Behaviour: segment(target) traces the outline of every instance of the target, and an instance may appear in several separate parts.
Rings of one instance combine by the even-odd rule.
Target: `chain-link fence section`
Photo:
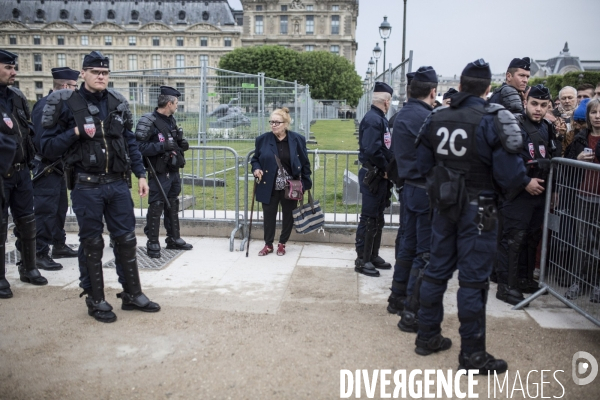
[[[547,188],[544,227],[541,252],[540,290],[517,305],[516,309],[522,308],[542,294],[549,292],[564,303],[582,314],[595,324],[600,325],[600,165],[591,163],[561,158],[552,159],[552,164]]]

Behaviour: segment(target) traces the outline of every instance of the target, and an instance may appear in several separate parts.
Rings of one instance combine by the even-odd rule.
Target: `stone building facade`
[[[0,48],[19,54],[19,73],[16,84],[31,101],[45,96],[52,87],[50,68],[64,66],[79,70],[85,54],[98,49],[110,58],[112,72],[137,70],[141,71],[117,78],[115,73],[111,83],[116,88],[130,87],[130,101],[148,102],[160,85],[169,85],[187,91],[187,98],[191,100],[196,97],[192,76],[198,76],[201,64],[216,67],[221,57],[237,47],[278,44],[300,51],[324,50],[334,52],[354,62],[357,45],[355,39],[358,0],[241,0],[244,10],[233,10],[226,0],[143,0],[133,1],[110,0],[0,0]],[[180,103],[182,109],[191,109],[184,98]],[[260,32],[260,19],[264,25]]]
[[[346,58],[354,64],[357,49],[356,30],[359,7],[359,0],[298,0],[294,1],[286,0],[240,0],[243,6],[243,34],[241,39],[244,46],[253,46],[278,44],[299,51],[328,51]]]

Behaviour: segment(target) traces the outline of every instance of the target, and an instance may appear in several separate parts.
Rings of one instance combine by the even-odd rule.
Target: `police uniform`
[[[16,144],[14,140],[10,135],[0,134],[0,206],[3,210],[5,202],[3,177],[8,171],[12,164],[12,161],[15,154]],[[7,228],[4,213],[0,214],[0,255],[2,256],[0,259],[0,298],[8,298],[12,297],[12,294],[9,283],[5,280],[5,253],[6,231]]]
[[[454,94],[450,107],[435,109],[425,123],[418,139],[417,160],[420,172],[427,177],[427,189],[433,210],[430,264],[425,271],[420,291],[419,328],[415,350],[417,354],[426,355],[451,348],[451,341],[441,335],[441,323],[443,319],[443,297],[454,271],[458,269],[459,288],[457,298],[461,340],[460,369],[479,369],[479,373],[507,371],[506,361],[496,359],[486,352],[485,333],[485,305],[487,297],[488,281],[496,248],[495,191],[492,181],[504,188],[518,187],[526,180],[525,169],[519,154],[522,144],[522,137],[513,115],[501,106],[486,104],[485,100],[466,92]],[[461,80],[476,78],[480,84],[488,85],[491,80],[490,66],[481,59],[467,65],[462,73]]]
[[[398,171],[399,178],[404,181],[401,204],[401,213],[404,225],[404,233],[397,259],[391,290],[397,294],[401,294],[406,285],[406,298],[398,327],[405,332],[416,332],[418,328],[416,317],[419,306],[419,290],[423,271],[429,259],[431,231],[431,224],[429,218],[429,200],[427,196],[425,178],[418,169],[415,144],[420,128],[433,109],[431,105],[422,100],[415,98],[413,92],[405,105],[400,111],[394,123],[392,143]],[[435,71],[431,66],[418,68],[411,83],[420,82],[427,83],[431,86],[437,85],[438,79]]]
[[[405,214],[402,210],[403,203],[401,200],[400,205],[400,218],[399,225],[395,242],[395,251],[394,278],[392,282],[391,293],[388,299],[387,311],[392,314],[400,314],[404,307],[404,302],[406,299],[406,285],[408,280],[409,268],[406,263],[399,262],[398,255],[401,250],[405,224],[404,218]],[[410,86],[416,72],[411,72],[406,74],[407,83],[406,90],[407,101],[403,102],[403,107],[405,107],[410,97]],[[404,181],[398,177],[395,182],[396,186],[396,190],[399,198],[401,198],[404,185]],[[395,119],[402,109],[401,109],[389,119],[389,125],[393,135],[393,127],[395,123]],[[395,146],[394,141],[392,146]]]
[[[534,293],[539,287],[533,279],[537,248],[542,236],[542,229],[545,206],[545,195],[530,195],[522,186],[510,192],[501,207],[504,222],[500,240],[497,269],[498,288],[496,297],[501,300],[514,305],[525,299],[521,293]],[[556,140],[553,125],[544,119],[538,122],[531,121],[527,114],[516,116],[523,135],[523,146],[520,154],[526,166],[529,179],[526,183],[532,178],[538,178],[546,181],[550,170],[550,159],[556,149]],[[529,98],[535,98],[541,100],[550,100],[550,91],[542,85],[536,85],[530,89]],[[545,181],[542,186],[546,185]]]
[[[160,245],[159,240],[160,218],[164,210],[164,222],[167,233],[167,249],[191,250],[193,246],[187,243],[180,237],[179,212],[179,201],[178,197],[181,192],[181,182],[179,171],[185,165],[184,152],[189,149],[189,145],[183,136],[183,130],[178,128],[175,120],[172,115],[168,116],[159,112],[157,107],[154,112],[143,115],[136,126],[136,135],[141,153],[152,166],[149,170],[150,174],[149,187],[150,185],[149,202],[147,217],[147,224],[144,230],[148,238],[147,245],[148,256],[155,258],[160,257]],[[175,89],[167,86],[161,86],[161,95],[180,97],[181,93]],[[156,171],[156,176],[151,172]]]
[[[27,100],[19,89],[8,86],[11,82],[2,82],[0,86],[0,110],[2,117],[0,124],[0,134],[8,136],[16,142],[16,150],[10,166],[3,176],[3,185],[5,200],[2,210],[4,221],[8,216],[8,208],[10,207],[13,220],[16,226],[14,233],[17,238],[16,245],[21,254],[21,260],[18,264],[18,269],[21,281],[37,285],[44,285],[48,283],[36,267],[35,246],[35,235],[36,231],[33,204],[33,193],[29,165],[35,154],[32,138],[33,129],[30,122],[30,114]],[[0,65],[15,65],[18,55],[0,49]],[[0,281],[0,297],[7,298],[12,297],[10,286],[4,278],[4,269]],[[3,244],[6,240],[6,226],[2,226],[0,237]],[[0,257],[4,260],[4,245]]]
[[[523,104],[523,100],[517,89],[504,82],[501,86],[495,89],[489,100],[490,103],[494,103],[502,105],[508,110],[514,114],[520,114],[524,112]],[[510,63],[508,68],[517,68],[529,71],[531,62],[529,57],[521,58],[514,58]]]
[[[36,224],[36,264],[39,269],[52,270],[62,269],[62,265],[54,261],[53,258],[62,258],[77,257],[77,251],[73,250],[65,244],[66,236],[64,228],[68,204],[67,191],[61,158],[53,159],[46,158],[41,155],[42,117],[43,111],[48,95],[37,101],[32,109],[32,121],[34,128],[34,144],[37,152],[33,162],[33,172],[34,204]],[[72,81],[77,81],[80,73],[67,67],[61,67],[51,69],[53,79],[62,79]],[[49,253],[49,244],[53,245],[51,257]]]
[[[355,271],[369,276],[380,276],[378,269],[391,269],[391,264],[385,262],[378,254],[380,246],[384,224],[384,209],[390,204],[390,200],[392,183],[383,177],[386,172],[390,175],[389,167],[393,159],[393,153],[391,149],[391,134],[388,127],[388,122],[383,111],[379,107],[372,105],[370,110],[364,116],[359,126],[359,161],[362,165],[359,174],[360,191],[362,198],[360,221],[357,229],[355,242],[357,257],[355,264]],[[393,89],[387,84],[380,82],[375,82],[374,93],[380,92],[393,93]],[[368,182],[364,182],[366,175]]]
[[[146,176],[135,137],[132,131],[132,120],[127,101],[120,93],[112,90],[89,91],[84,82],[79,89],[74,91],[64,90],[55,91],[48,97],[43,113],[43,131],[41,146],[43,156],[52,159],[63,157],[68,186],[71,191],[72,206],[78,220],[80,243],[79,251],[80,285],[84,290],[89,315],[102,322],[114,322],[116,318],[111,306],[104,300],[104,284],[102,266],[102,256],[104,247],[103,232],[103,216],[106,221],[111,237],[115,241],[114,252],[117,275],[124,291],[116,296],[122,299],[122,310],[160,311],[160,306],[150,301],[142,292],[139,276],[136,255],[135,219],[131,195],[127,181],[131,170],[140,180]],[[108,72],[109,60],[99,52],[95,51],[84,57],[83,70],[92,69],[99,72]],[[76,126],[79,134],[74,131]]]

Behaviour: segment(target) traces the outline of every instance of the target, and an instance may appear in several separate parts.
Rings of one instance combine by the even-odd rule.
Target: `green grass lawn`
[[[254,149],[254,140],[210,140],[207,148],[191,149],[186,153],[187,162],[183,174],[211,180],[206,186],[186,184],[182,186],[185,195],[195,195],[195,217],[212,216],[212,210],[235,210],[235,182],[237,183],[240,195],[240,210],[244,209],[244,180],[236,179],[250,172],[244,161],[249,152]],[[310,154],[311,166],[313,173],[313,197],[319,199],[325,212],[359,213],[359,208],[355,205],[344,205],[342,201],[344,169],[349,169],[353,174],[358,174],[358,166],[354,164],[357,154],[323,154],[322,151],[356,151],[358,147],[357,138],[354,134],[354,122],[343,120],[322,120],[315,123],[311,128],[317,143],[308,145],[309,150],[316,150],[317,154]],[[137,181],[134,177],[132,193],[136,207],[147,207],[147,199],[141,199],[137,193]],[[235,151],[240,159],[237,176],[235,170],[236,160],[233,151],[211,148],[217,146],[229,147]],[[223,187],[218,187],[215,180],[221,180],[228,183]],[[252,181],[250,181],[248,200],[251,201]],[[196,146],[198,142],[192,140],[189,145]]]

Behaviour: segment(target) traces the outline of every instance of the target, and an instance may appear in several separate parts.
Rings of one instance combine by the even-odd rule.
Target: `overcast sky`
[[[459,74],[468,62],[482,57],[489,62],[494,73],[503,73],[512,58],[528,56],[537,59],[547,59],[558,55],[567,40],[572,55],[585,60],[600,60],[600,43],[598,37],[600,14],[600,0],[407,0],[406,57],[411,49],[414,53],[413,71],[422,65],[432,65],[438,73],[447,76]],[[403,0],[360,0],[356,37],[358,48],[356,59],[356,72],[364,78],[373,49],[377,41],[383,50],[383,42],[379,36],[378,27],[386,14],[393,31],[387,42],[386,63],[396,65],[401,62],[403,10]],[[228,0],[234,9],[242,9],[239,0]],[[378,62],[381,73],[383,55]],[[306,5],[311,0],[303,0]]]

